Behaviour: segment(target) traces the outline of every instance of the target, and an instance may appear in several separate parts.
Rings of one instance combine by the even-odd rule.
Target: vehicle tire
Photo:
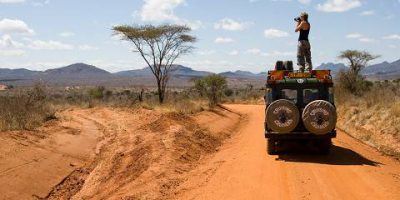
[[[300,115],[298,110],[295,104],[291,101],[285,99],[282,99],[275,101],[269,105],[266,112],[267,122],[268,128],[274,131],[274,132],[283,133],[289,133],[293,131],[297,126],[299,122]]]
[[[284,64],[285,69],[288,71],[293,71],[293,62],[291,61],[285,61]]]
[[[267,142],[267,153],[270,155],[276,155],[278,153],[277,150],[276,141],[272,139],[268,139]]]
[[[326,101],[322,100],[317,100],[308,104],[303,111],[302,115],[302,119],[303,123],[307,130],[314,134],[319,135],[323,135],[328,133],[334,129],[336,125],[337,120],[337,116],[336,109],[332,104]]]
[[[329,154],[332,146],[332,142],[331,138],[326,138],[328,139],[321,139],[319,142],[318,147],[319,145],[319,150],[320,154],[326,155]]]
[[[283,61],[277,61],[275,66],[275,70],[285,70],[284,64]]]

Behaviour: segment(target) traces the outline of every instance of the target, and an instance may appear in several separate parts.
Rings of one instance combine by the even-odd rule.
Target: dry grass
[[[41,125],[45,121],[55,118],[55,112],[52,106],[48,103],[45,91],[44,91],[43,87],[38,85],[33,88],[33,89],[16,94],[2,94],[0,97],[0,130],[4,131],[7,130],[30,130]]]
[[[389,155],[393,155],[400,158],[400,89],[397,83],[379,83],[374,85],[371,89],[360,96],[355,96],[339,89],[336,92],[338,112],[339,116],[338,127],[344,130],[348,133],[357,138]]]

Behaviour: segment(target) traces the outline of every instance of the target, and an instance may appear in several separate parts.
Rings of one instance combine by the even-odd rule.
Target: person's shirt
[[[299,32],[299,36],[298,41],[309,41],[309,35],[311,26],[310,25],[308,22],[304,22],[304,21],[300,23],[296,29],[296,32]]]

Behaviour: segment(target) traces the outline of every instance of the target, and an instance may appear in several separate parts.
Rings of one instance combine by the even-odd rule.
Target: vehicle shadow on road
[[[286,162],[300,162],[315,163],[333,165],[363,165],[376,166],[382,163],[374,161],[364,157],[353,150],[338,146],[332,146],[330,154],[326,155],[319,155],[318,152],[312,151],[312,149],[303,148],[301,149],[293,149],[296,151],[286,152],[282,152],[277,159],[278,160]]]

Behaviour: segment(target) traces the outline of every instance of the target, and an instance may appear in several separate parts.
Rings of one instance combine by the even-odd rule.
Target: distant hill
[[[23,68],[18,69],[14,69],[0,68],[0,78],[20,78],[34,76],[38,75],[42,72],[37,71],[33,71]]]
[[[385,61],[385,62],[380,63],[369,66],[364,69],[361,73],[365,76],[370,79],[382,80],[389,79],[396,79],[400,78],[400,60],[398,60],[391,63]],[[315,69],[319,69],[321,70],[325,69],[328,69],[332,71],[333,75],[336,75],[339,71],[348,69],[344,64],[340,63],[337,64],[333,63],[324,63],[322,64]]]
[[[262,73],[256,74],[248,71],[244,71],[238,70],[234,72],[229,71],[227,72],[219,73],[219,75],[229,78],[260,78],[265,77],[265,72],[264,74]]]
[[[398,60],[391,63],[387,62],[385,62],[369,66],[365,68],[362,72],[365,75],[373,79],[380,79],[378,80],[387,79],[396,79],[400,78],[400,60]]]
[[[180,65],[173,65],[171,68],[171,75],[175,77],[182,77],[186,78],[195,77],[201,77],[206,76],[212,74],[211,72],[199,71],[194,70],[191,68]],[[119,76],[130,77],[152,77],[153,75],[151,69],[148,67],[145,68],[136,70],[123,71],[115,73],[114,74]]]
[[[89,65],[82,63],[78,63],[59,68],[46,70],[42,74],[46,76],[51,76],[66,77],[75,76],[73,77],[80,76],[78,77],[97,76],[107,76],[111,75],[111,73],[102,69],[96,67],[91,65]]]
[[[321,70],[331,70],[332,74],[334,75],[338,74],[341,70],[345,70],[348,68],[342,63],[336,63],[338,64],[332,63],[322,63],[320,66],[316,67],[316,69]]]
[[[82,63],[77,63],[71,65],[59,68],[51,69],[44,71],[34,71],[22,68],[18,69],[12,69],[0,68],[0,83],[4,84],[19,85],[31,85],[35,82],[39,81],[43,81],[50,85],[59,86],[85,85],[128,86],[154,86],[154,79],[151,71],[148,67],[143,69],[124,71],[112,73],[94,66]],[[400,78],[400,60],[391,63],[387,62],[371,65],[361,72],[370,79],[375,80],[397,79]],[[212,72],[202,71],[198,71],[186,66],[178,65],[172,66],[170,85],[176,87],[184,87],[193,85],[191,80],[213,74]],[[261,87],[265,84],[266,73],[254,73],[247,71],[238,70],[218,73],[227,78],[229,84],[235,86],[250,84]],[[340,70],[348,69],[343,63],[323,63],[315,69],[330,69],[335,76]]]

